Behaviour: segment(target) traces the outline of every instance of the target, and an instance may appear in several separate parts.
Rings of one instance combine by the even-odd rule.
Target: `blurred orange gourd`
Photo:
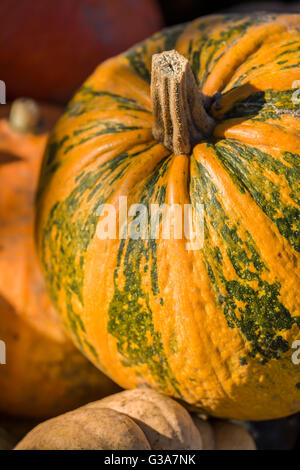
[[[6,343],[6,364],[0,365],[0,411],[5,413],[39,418],[53,416],[89,401],[106,395],[118,389],[113,383],[89,363],[68,339],[46,292],[43,278],[39,268],[34,246],[33,231],[35,190],[42,157],[49,131],[61,113],[61,108],[45,105],[38,106],[30,100],[17,100],[12,107],[0,105],[0,297],[0,339]]]

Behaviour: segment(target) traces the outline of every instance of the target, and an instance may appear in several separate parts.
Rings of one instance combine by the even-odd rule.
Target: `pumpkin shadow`
[[[17,155],[9,152],[0,152],[0,165],[8,164],[13,163],[24,161],[24,159]]]
[[[268,105],[268,101],[266,97],[268,90],[262,90],[248,83],[247,83],[231,89],[222,95],[217,95],[213,105],[216,111],[222,114],[222,101],[226,96],[226,102],[232,96],[232,107],[222,115],[221,120],[223,121],[227,119],[238,119],[240,123],[260,115],[265,107]]]
[[[241,85],[237,88],[233,88],[223,95],[227,97],[231,95],[239,95],[243,98],[239,99],[238,97],[234,99],[233,105],[229,111],[228,110],[223,119],[239,118],[241,122],[249,119],[259,115],[262,111],[264,107],[268,106],[268,101],[266,97],[268,90],[262,90],[248,83],[243,84],[245,85]]]
[[[151,441],[151,450],[170,450],[174,448],[174,436],[168,437],[164,434],[160,433],[154,428],[145,423],[145,422],[131,416],[130,416],[133,421],[137,424],[144,433],[146,437],[150,436],[152,437],[147,440]],[[185,450],[187,449],[182,449],[178,448],[177,450]],[[163,448],[162,447],[162,442],[164,443]]]

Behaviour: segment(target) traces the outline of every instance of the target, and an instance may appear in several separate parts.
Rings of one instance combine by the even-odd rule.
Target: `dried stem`
[[[213,119],[207,112],[204,105],[204,97],[198,88],[191,68],[187,59],[174,50],[153,55],[152,62],[151,96],[154,119],[154,123],[152,131],[154,138],[170,150],[177,155],[182,154],[190,154],[194,145],[211,134],[215,124]]]

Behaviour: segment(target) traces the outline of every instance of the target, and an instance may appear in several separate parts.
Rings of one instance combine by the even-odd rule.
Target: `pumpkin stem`
[[[174,50],[152,55],[152,62],[151,96],[154,119],[154,124],[152,129],[153,137],[167,148],[177,155],[182,154],[190,154],[193,146],[211,134],[215,124],[213,118],[206,112],[204,101],[204,95],[199,91],[191,68],[186,58]]]
[[[41,122],[41,116],[40,109],[38,105],[34,100],[26,98],[20,98],[15,100],[12,104],[10,112],[9,119],[10,126],[14,129],[19,132],[26,133],[36,132]]]

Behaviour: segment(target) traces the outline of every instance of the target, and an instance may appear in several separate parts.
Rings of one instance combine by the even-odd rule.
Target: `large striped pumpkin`
[[[299,286],[299,209],[297,205],[299,176],[300,126],[295,80],[300,79],[300,15],[208,16],[161,32],[123,54],[103,63],[78,91],[54,130],[44,160],[39,192],[37,230],[38,248],[52,298],[78,346],[100,369],[109,371],[110,376],[123,387],[150,386],[216,416],[243,419],[264,419],[284,416],[300,410],[300,367],[292,362],[293,342],[300,338]],[[99,205],[110,202],[118,210],[120,196],[127,196],[127,204],[204,203],[204,246],[197,250],[187,250],[185,239],[100,239],[98,235]],[[190,64],[184,87],[192,83],[190,90],[164,85],[164,69],[152,70],[153,114],[150,97],[151,61],[153,54],[176,49]],[[190,118],[201,109],[200,132],[193,135]],[[190,147],[182,145],[184,129],[191,132]],[[168,98],[188,97],[185,103]],[[212,121],[210,115],[215,119],[215,127],[210,135]],[[165,147],[152,136],[164,141]]]

